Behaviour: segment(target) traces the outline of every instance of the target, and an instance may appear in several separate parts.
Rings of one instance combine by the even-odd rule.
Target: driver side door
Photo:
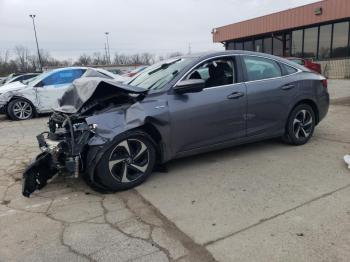
[[[37,103],[37,107],[40,112],[50,112],[54,108],[58,107],[58,99],[60,99],[64,93],[73,81],[81,77],[84,73],[86,69],[65,69],[67,70],[62,70],[54,73],[48,76],[41,81],[36,89]]]
[[[177,156],[199,149],[203,149],[212,147],[244,137],[246,134],[246,123],[245,118],[247,97],[245,84],[240,82],[237,71],[238,65],[237,60],[231,56],[224,56],[204,61],[190,72],[182,79],[202,79],[206,81],[206,86],[201,92],[178,94],[173,90],[169,95],[168,100],[171,122],[171,142],[173,154]]]

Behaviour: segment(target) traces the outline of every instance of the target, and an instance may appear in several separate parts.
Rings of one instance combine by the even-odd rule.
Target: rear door
[[[58,106],[58,99],[61,98],[64,93],[73,81],[81,77],[84,73],[86,69],[68,69],[55,72],[42,80],[39,85],[36,89],[37,95],[37,108],[42,112],[49,112],[54,108]]]
[[[295,75],[298,71],[297,69],[268,58],[256,56],[249,56],[247,55],[242,57],[245,74],[247,90],[247,113],[246,117],[247,121],[247,136],[266,136],[280,134],[284,132],[285,125],[290,109],[292,103],[294,102],[298,92],[299,84]]]

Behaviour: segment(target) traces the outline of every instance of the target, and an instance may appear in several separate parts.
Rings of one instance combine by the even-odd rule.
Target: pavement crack
[[[344,186],[327,193],[325,193],[317,197],[307,201],[303,203],[281,212],[269,217],[260,219],[259,222],[258,222],[246,227],[222,237],[207,242],[203,244],[206,247],[220,241],[224,240],[228,238],[239,234],[243,232],[247,231],[264,223],[272,220],[279,217],[291,212],[292,212],[300,208],[308,205],[321,199],[325,198],[345,189],[350,188],[350,184],[348,184]]]
[[[63,246],[67,247],[70,252],[76,255],[86,259],[89,261],[94,262],[98,262],[89,256],[85,254],[81,253],[74,249],[68,244],[64,242],[64,233],[67,227],[68,224],[69,226],[69,223],[65,223],[61,222],[62,229],[60,233],[60,241]]]
[[[202,261],[207,261],[214,262],[216,261],[212,255],[204,246],[196,243],[187,235],[176,226],[176,224],[171,221],[166,217],[155,207],[136,190],[132,189],[133,190],[129,190],[138,197],[142,202],[146,204],[149,209],[153,212],[155,216],[161,220],[163,224],[161,227],[152,224],[153,228],[162,228],[182,244],[184,248],[188,250],[188,253],[182,256],[175,259],[171,259],[170,253],[167,253],[168,259],[171,261],[177,261],[183,258],[187,257],[191,257],[191,255],[194,255]],[[129,205],[126,203],[127,207]]]
[[[154,228],[154,225],[150,225],[150,224],[143,221],[129,206],[127,202],[122,197],[121,199],[128,210],[133,213],[135,217],[139,218],[145,224],[150,226],[150,232],[147,239],[135,236],[127,233],[120,228],[119,228],[117,224],[113,224],[109,222],[107,218],[108,210],[104,205],[103,203],[104,197],[101,202],[101,205],[103,209],[103,214],[105,223],[109,225],[116,230],[130,238],[136,239],[148,242],[149,243],[153,246],[154,246],[164,253],[169,261],[173,261],[168,250],[162,247],[151,238],[152,232]]]

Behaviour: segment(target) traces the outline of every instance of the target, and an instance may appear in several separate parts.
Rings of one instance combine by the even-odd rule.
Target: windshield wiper
[[[171,62],[162,64],[160,67],[148,73],[148,75],[151,75],[161,70],[165,70],[166,69],[171,65],[177,63],[177,62],[182,60],[181,59],[182,58],[177,59]]]

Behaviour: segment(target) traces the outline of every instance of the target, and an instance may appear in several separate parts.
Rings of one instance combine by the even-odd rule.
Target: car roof
[[[76,69],[83,69],[85,70],[89,68],[90,67],[71,66],[73,67],[64,67],[51,70],[51,72],[58,72],[63,70]],[[49,69],[48,71],[50,71]]]
[[[294,63],[285,58],[280,57],[269,54],[258,52],[249,51],[241,50],[226,50],[222,51],[206,52],[188,55],[180,56],[178,57],[187,57],[198,58],[198,60],[208,59],[209,58],[218,56],[233,55],[245,55],[258,56],[267,58],[275,60],[279,62],[287,64],[300,70],[304,71],[308,70],[306,68],[300,65]]]

